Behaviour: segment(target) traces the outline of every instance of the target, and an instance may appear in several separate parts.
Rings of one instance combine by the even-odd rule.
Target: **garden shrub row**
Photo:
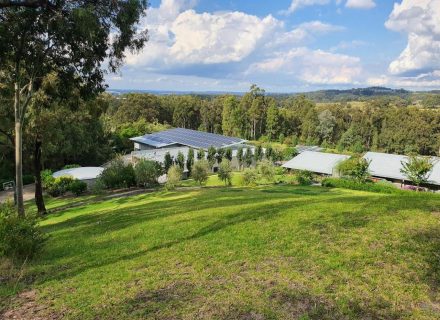
[[[397,188],[389,182],[380,182],[376,183],[372,182],[359,182],[351,179],[337,178],[325,178],[322,182],[322,186],[326,187],[335,188],[342,188],[354,190],[366,191],[392,194],[393,193],[400,193],[405,192]]]

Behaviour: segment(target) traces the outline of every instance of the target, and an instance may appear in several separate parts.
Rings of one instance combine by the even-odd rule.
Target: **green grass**
[[[440,295],[438,288],[440,277],[440,197],[427,194],[385,194],[316,187],[272,186],[252,188],[212,188],[153,193],[95,203],[55,213],[40,223],[50,236],[44,254],[28,265],[17,290],[36,289],[38,302],[48,307],[47,312],[63,313],[66,319],[439,319]],[[14,292],[10,283],[0,283],[0,301]]]

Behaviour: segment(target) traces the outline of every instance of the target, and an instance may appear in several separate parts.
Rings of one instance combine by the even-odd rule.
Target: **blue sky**
[[[150,39],[143,50],[137,54],[128,53],[125,63],[118,74],[107,75],[107,82],[112,89],[174,90],[179,91],[246,91],[251,84],[255,83],[271,92],[294,92],[333,88],[363,87],[376,85],[417,90],[440,89],[440,0],[298,0],[268,1],[246,0],[242,1],[226,0],[153,0],[139,28],[149,30]]]

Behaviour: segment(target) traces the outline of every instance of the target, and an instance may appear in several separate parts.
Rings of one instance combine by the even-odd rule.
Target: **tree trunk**
[[[35,201],[38,211],[39,216],[40,215],[44,215],[48,213],[47,212],[44,201],[43,194],[41,176],[41,150],[42,142],[41,140],[37,138],[35,142],[34,157],[34,165],[35,187]]]
[[[20,89],[18,83],[15,83],[14,107],[15,111],[15,153],[16,185],[16,189],[17,211],[19,216],[24,218],[25,214],[23,195],[23,188],[22,165],[22,125],[20,109]]]

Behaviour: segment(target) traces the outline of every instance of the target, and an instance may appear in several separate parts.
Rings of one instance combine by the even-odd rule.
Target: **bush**
[[[51,170],[47,169],[42,171],[41,172],[41,176],[42,184],[43,188],[47,188],[53,183],[55,179],[52,175],[53,173]]]
[[[91,192],[96,195],[100,195],[103,194],[106,187],[102,179],[101,178],[97,178],[91,187]]]
[[[195,181],[201,185],[205,183],[206,183],[210,169],[209,168],[209,163],[205,160],[200,160],[196,162],[195,162],[194,166],[192,169],[191,176]]]
[[[32,175],[23,175],[23,183],[24,185],[28,185],[34,183],[35,181],[34,176]]]
[[[232,185],[232,169],[229,160],[225,160],[221,162],[221,163],[218,170],[218,175],[219,179],[223,181],[225,184],[229,186]]]
[[[135,172],[133,166],[130,164],[125,164],[122,158],[118,157],[110,162],[109,166],[102,171],[100,178],[107,189],[111,189],[118,188],[128,188],[134,186],[136,183]]]
[[[134,169],[136,184],[141,187],[152,187],[158,185],[158,179],[163,173],[162,166],[158,162],[150,160],[142,159],[136,165]]]
[[[4,204],[0,204],[0,255],[14,259],[25,259],[34,257],[42,248],[46,238],[38,227],[36,219],[32,217],[20,218],[18,217],[12,204],[8,203]]]
[[[337,168],[343,176],[347,176],[359,182],[365,182],[370,175],[369,170],[370,161],[360,157],[352,157],[338,164]]]
[[[273,182],[273,181],[275,177],[275,168],[273,164],[268,160],[264,160],[257,163],[257,169],[262,178],[269,182]]]
[[[73,183],[74,179],[70,176],[63,176],[55,178],[46,186],[46,191],[49,195],[53,197],[57,197],[63,195],[68,191],[70,190],[70,185]]]
[[[384,182],[380,182],[376,183],[372,182],[367,182],[363,183],[353,180],[346,179],[340,178],[327,178],[322,181],[322,186],[326,187],[337,188],[342,188],[354,190],[368,191],[372,192],[387,193],[401,193],[402,191],[390,183]]]
[[[254,186],[257,184],[258,176],[256,170],[250,168],[246,168],[243,172],[242,177],[242,184],[248,186]]]
[[[167,190],[174,190],[181,180],[182,178],[182,172],[181,168],[177,165],[174,165],[168,170],[167,175],[167,180],[166,185],[165,185]]]
[[[313,175],[311,172],[307,171],[300,170],[295,173],[293,180],[294,183],[299,185],[304,186],[311,185],[313,181]]]
[[[85,183],[84,181],[76,180],[75,180],[70,183],[69,190],[70,191],[76,196],[78,196],[86,192],[87,190],[87,183]]]

